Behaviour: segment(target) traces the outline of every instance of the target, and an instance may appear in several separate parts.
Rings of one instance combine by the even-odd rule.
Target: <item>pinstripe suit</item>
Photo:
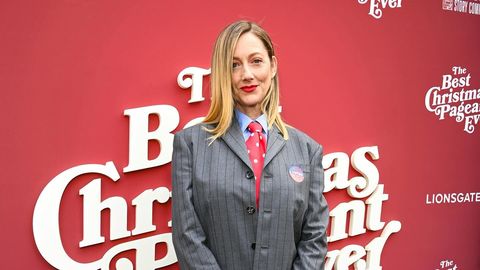
[[[303,133],[293,128],[288,128],[290,138],[286,141],[275,127],[269,130],[264,167],[261,181],[260,202],[257,210],[255,202],[255,184],[244,140],[237,121],[233,120],[232,125],[225,135],[208,145],[210,134],[202,129],[202,125],[197,125],[178,132],[175,136],[172,169],[173,186],[172,201],[173,242],[181,269],[270,269],[274,270],[291,269],[323,269],[325,255],[327,251],[325,232],[328,220],[328,207],[322,194],[323,188],[322,147]],[[288,171],[293,164],[303,169],[304,178],[303,182],[294,182]]]

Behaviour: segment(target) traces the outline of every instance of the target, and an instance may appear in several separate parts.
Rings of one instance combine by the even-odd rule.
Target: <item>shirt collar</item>
[[[246,130],[251,121],[256,121],[261,124],[264,133],[267,133],[268,130],[267,119],[265,114],[260,115],[257,119],[252,119],[245,114],[241,112],[237,109],[235,109],[235,115],[240,127],[242,131],[242,132]]]

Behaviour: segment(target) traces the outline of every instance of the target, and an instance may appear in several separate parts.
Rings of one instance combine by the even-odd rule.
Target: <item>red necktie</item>
[[[266,145],[266,139],[262,131],[262,126],[258,122],[254,121],[248,125],[248,129],[251,133],[249,138],[246,141],[247,150],[251,163],[255,177],[256,181],[256,202],[258,207],[260,188],[260,183],[263,167],[265,155]]]

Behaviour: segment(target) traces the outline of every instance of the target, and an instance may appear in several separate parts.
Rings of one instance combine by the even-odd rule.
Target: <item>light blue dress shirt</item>
[[[251,119],[250,117],[236,109],[235,110],[235,116],[241,129],[242,130],[245,141],[247,140],[251,133],[247,128],[249,124],[253,121],[256,121],[261,124],[262,128],[263,128],[262,132],[267,140],[268,140],[268,130],[267,119],[265,114],[260,115],[257,119]]]

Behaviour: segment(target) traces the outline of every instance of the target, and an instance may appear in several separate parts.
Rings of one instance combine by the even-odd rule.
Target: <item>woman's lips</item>
[[[246,86],[239,88],[242,90],[246,92],[251,92],[255,90],[257,86],[258,85],[248,85],[250,86]]]

